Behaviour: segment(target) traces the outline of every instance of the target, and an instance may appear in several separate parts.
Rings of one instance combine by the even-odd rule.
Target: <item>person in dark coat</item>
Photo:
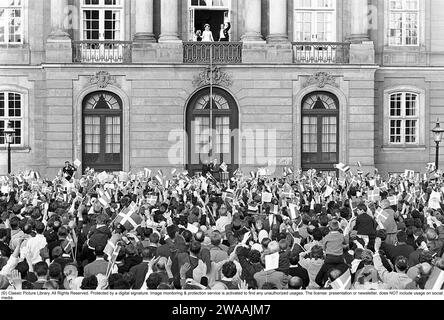
[[[377,224],[375,220],[371,216],[367,214],[367,207],[364,203],[360,203],[357,207],[357,214],[358,214],[354,228],[359,236],[368,236],[369,238],[368,248],[373,249],[376,236],[376,232]]]
[[[298,277],[303,280],[302,281],[302,289],[306,289],[308,286],[310,282],[310,280],[308,272],[306,269],[299,265],[299,254],[291,254],[290,257],[290,267],[288,273],[291,277]]]
[[[397,235],[397,245],[393,245],[387,244],[384,248],[384,250],[386,254],[388,259],[390,259],[393,264],[394,264],[397,257],[402,256],[406,258],[407,259],[409,259],[410,254],[411,254],[415,251],[414,248],[406,243],[407,239],[407,236],[405,231],[400,231]]]
[[[143,261],[140,263],[132,267],[131,268],[129,272],[134,275],[135,279],[134,289],[137,290],[141,289],[143,285],[146,275],[148,272],[149,268],[149,264],[150,262],[154,257],[151,250],[148,248],[144,248],[142,251],[142,257]]]
[[[230,40],[229,32],[231,28],[231,23],[229,22],[225,22],[223,25],[223,29],[221,31],[221,36],[219,40],[219,41],[224,42],[229,42]],[[223,34],[223,38],[222,36]]]

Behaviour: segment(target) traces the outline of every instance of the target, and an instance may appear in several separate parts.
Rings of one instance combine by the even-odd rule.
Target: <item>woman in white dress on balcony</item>
[[[202,35],[202,42],[214,42],[214,40],[212,32],[210,30],[210,26],[209,24],[205,24],[205,30]]]

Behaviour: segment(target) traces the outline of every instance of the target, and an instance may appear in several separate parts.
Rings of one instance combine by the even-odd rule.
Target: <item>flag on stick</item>
[[[335,290],[342,291],[351,289],[351,274],[349,268],[344,274],[331,283],[332,289]]]

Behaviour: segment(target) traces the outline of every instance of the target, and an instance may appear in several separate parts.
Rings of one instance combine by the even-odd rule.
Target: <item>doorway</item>
[[[213,160],[217,159],[218,164],[225,162],[228,168],[228,172],[232,173],[239,167],[238,150],[239,109],[233,97],[223,89],[219,88],[213,88],[212,104],[210,101],[210,88],[204,88],[195,94],[191,99],[187,109],[187,116],[186,125],[188,140],[188,151],[187,170],[193,175],[197,172],[203,172],[206,165]]]
[[[205,24],[209,24],[212,32],[214,41],[219,42],[221,25],[226,21],[228,21],[229,15],[229,11],[224,9],[220,10],[199,9],[191,8],[190,11],[190,20],[191,24],[190,33],[190,39],[192,39],[194,34],[198,30],[205,31]]]
[[[83,164],[84,168],[92,168],[98,171],[120,171],[123,169],[122,146],[123,138],[122,134],[123,130],[122,111],[122,101],[119,96],[113,93],[105,91],[100,91],[92,93],[85,97],[83,104]]]
[[[334,167],[339,161],[339,102],[336,96],[328,92],[314,92],[309,94],[303,99],[302,108],[302,170],[316,169],[319,171],[335,171]]]

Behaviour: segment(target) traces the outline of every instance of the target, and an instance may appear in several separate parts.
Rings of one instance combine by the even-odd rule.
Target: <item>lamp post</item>
[[[434,140],[436,144],[436,152],[435,165],[435,169],[438,170],[439,158],[439,145],[442,140],[442,136],[444,132],[444,128],[442,128],[441,129],[439,120],[438,118],[435,128],[432,129],[432,131],[434,135]]]
[[[10,122],[9,120],[7,127],[4,131],[5,135],[5,138],[8,145],[8,174],[12,173],[11,172],[11,143],[13,143],[13,137],[15,133],[15,129],[12,126],[11,120]]]

